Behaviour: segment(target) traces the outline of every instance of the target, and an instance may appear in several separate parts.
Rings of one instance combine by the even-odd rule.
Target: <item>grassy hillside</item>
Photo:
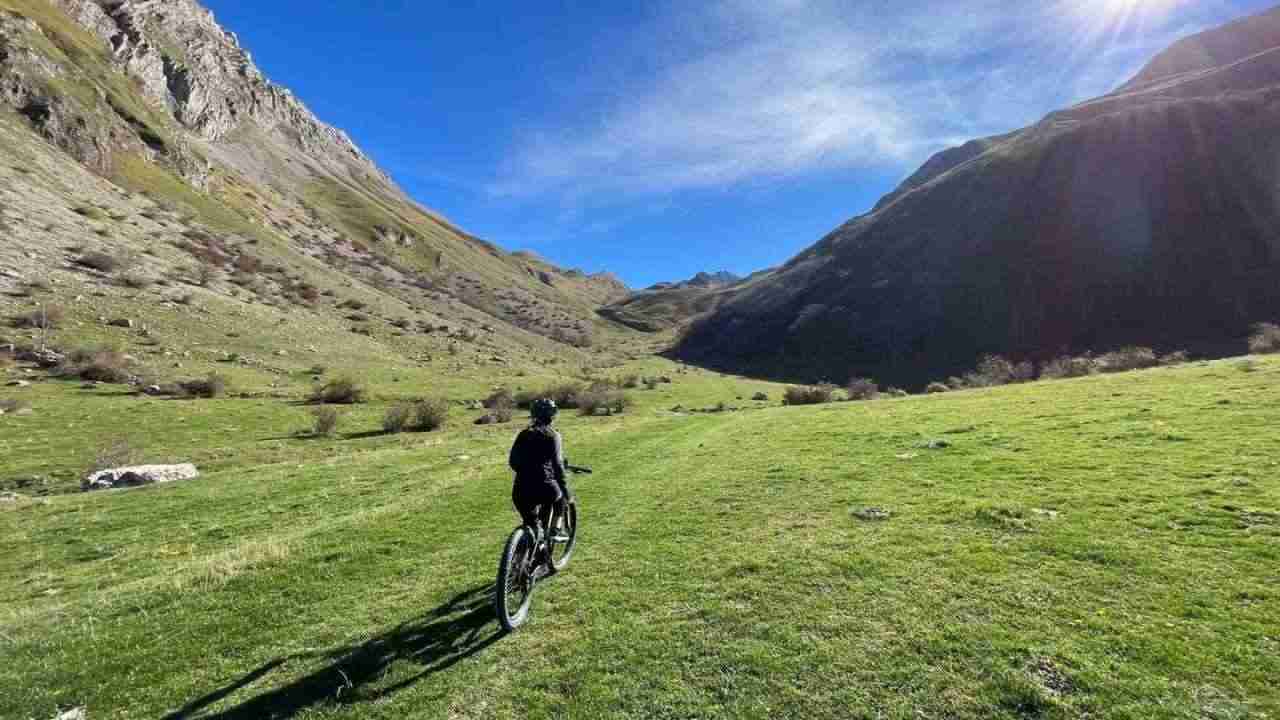
[[[341,355],[373,356],[419,366],[460,345],[467,365],[501,359],[540,367],[550,362],[605,363],[652,341],[597,316],[596,309],[629,293],[612,276],[590,275],[506,251],[467,233],[414,202],[354,149],[299,139],[309,124],[244,118],[234,131],[212,139],[183,124],[166,103],[152,97],[102,39],[47,0],[0,0],[0,69],[13,83],[0,100],[0,269],[0,322],[54,304],[71,319],[61,330],[60,350],[100,339],[99,318],[131,317],[143,324],[166,314],[164,303],[190,294],[212,322],[186,325],[183,342],[225,352],[273,352],[283,340],[274,325],[290,325],[309,337],[303,345],[333,348]],[[220,41],[199,35],[182,38],[159,34],[154,45],[170,55],[181,55],[165,38],[213,53]],[[266,87],[238,76],[203,78],[221,93],[254,92]],[[89,252],[113,257],[117,268],[96,272],[75,261]],[[260,337],[261,342],[226,342],[228,333]],[[122,348],[143,356],[133,338],[116,338]],[[0,339],[22,344],[31,338],[7,330]]]
[[[0,717],[51,717],[59,706],[86,706],[89,717],[578,718],[954,717],[1239,718],[1280,714],[1280,575],[1280,361],[1255,359],[923,397],[800,408],[777,408],[778,387],[650,361],[637,371],[672,375],[673,384],[633,392],[638,405],[621,418],[563,418],[570,456],[597,473],[576,483],[584,522],[579,551],[568,571],[539,587],[531,625],[513,636],[499,636],[487,600],[498,551],[514,520],[504,459],[514,427],[476,428],[462,411],[442,434],[377,436],[381,401],[352,412],[337,440],[292,439],[308,418],[288,400],[151,401],[47,381],[3,394],[26,393],[35,414],[0,416],[0,478],[74,471],[94,449],[131,432],[147,440],[149,457],[198,460],[206,477],[177,486],[112,493],[10,498],[0,505],[0,685]],[[434,389],[465,397],[505,378],[496,374]],[[382,377],[375,394],[386,397],[424,390]],[[719,403],[752,408],[722,413],[672,413]],[[770,404],[736,399],[771,392]]]

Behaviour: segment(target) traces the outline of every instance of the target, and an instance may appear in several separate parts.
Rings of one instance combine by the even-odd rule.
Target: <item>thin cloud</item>
[[[1003,132],[1036,120],[1039,114],[1081,98],[1081,92],[1105,92],[1171,39],[1159,16],[1117,18],[1145,32],[1106,26],[1104,16],[1083,21],[1057,4],[1028,10],[1007,2],[919,3],[903,9],[880,2],[858,10],[833,0],[727,0],[694,10],[671,7],[654,26],[638,29],[636,45],[669,57],[652,76],[626,80],[609,106],[589,109],[596,121],[528,132],[519,139],[504,172],[488,189],[497,196],[524,197],[557,194],[571,204],[596,195],[660,193],[689,189],[723,187],[747,181],[835,168],[906,167],[956,139]]]

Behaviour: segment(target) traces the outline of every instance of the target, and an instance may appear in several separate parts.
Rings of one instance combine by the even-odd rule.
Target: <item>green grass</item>
[[[0,512],[0,625],[1,717],[47,717],[60,705],[85,705],[91,716],[144,717],[521,718],[1009,717],[1206,718],[1267,717],[1280,711],[1273,678],[1280,676],[1280,435],[1280,361],[1265,358],[1248,374],[1228,362],[900,400],[692,415],[665,412],[668,402],[696,406],[767,385],[695,371],[651,395],[637,390],[638,408],[622,418],[563,418],[571,458],[598,471],[577,483],[584,523],[579,553],[567,571],[539,588],[531,625],[513,636],[500,637],[486,601],[499,547],[514,521],[504,460],[514,426],[475,428],[461,416],[442,434],[361,437],[378,425],[379,405],[357,408],[335,441],[285,438],[308,424],[304,409],[267,401],[152,402],[106,397],[85,401],[68,388],[39,387],[33,417],[1,419],[0,477],[21,470],[37,455],[73,455],[117,435],[122,419],[175,457],[200,452],[206,477],[174,487],[23,500]],[[871,506],[890,511],[888,520],[863,520],[855,513]]]

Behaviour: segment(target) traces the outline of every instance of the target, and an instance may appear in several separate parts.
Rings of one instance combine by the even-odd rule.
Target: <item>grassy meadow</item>
[[[648,360],[627,370],[671,376],[670,385],[630,391],[635,403],[622,417],[561,416],[569,457],[597,472],[574,480],[583,516],[579,548],[568,570],[538,587],[531,624],[511,636],[500,635],[488,601],[499,550],[514,522],[505,452],[519,425],[472,426],[479,412],[457,408],[444,432],[389,436],[378,433],[387,401],[421,391],[422,377],[379,378],[371,404],[350,408],[336,438],[299,438],[310,418],[296,397],[187,401],[137,398],[115,389],[49,381],[0,392],[29,400],[34,414],[0,416],[0,479],[18,492],[0,505],[0,718],[53,718],[60,708],[85,707],[88,718],[682,718],[1266,718],[1280,711],[1280,358],[1258,358],[936,395],[794,408],[779,407],[783,387]],[[122,437],[155,461],[193,460],[205,475],[186,484],[95,494],[69,492],[97,449]],[[480,397],[495,384],[536,386],[545,379],[490,377],[447,390],[452,398]],[[19,489],[12,481],[32,475],[43,481]],[[694,413],[722,403],[737,410]]]

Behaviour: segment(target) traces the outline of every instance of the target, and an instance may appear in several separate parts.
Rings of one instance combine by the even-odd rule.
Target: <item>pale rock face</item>
[[[247,128],[269,139],[271,147],[299,161],[317,165],[330,174],[370,180],[399,195],[392,181],[342,132],[318,120],[290,91],[267,80],[233,34],[220,27],[210,12],[193,0],[51,0],[84,29],[104,42],[117,68],[137,80],[147,101],[191,135],[176,138],[178,147],[161,147],[146,138],[127,137],[127,121],[110,128],[94,128],[84,137],[77,136],[74,110],[61,111],[56,105],[38,120],[42,133],[92,167],[106,168],[113,150],[138,151],[155,160],[162,156],[197,186],[203,187],[210,169],[186,148],[187,140],[208,144],[208,153],[252,175],[259,175],[251,158],[260,148],[238,146],[234,134]],[[56,66],[31,69],[44,60],[34,52],[18,66],[13,56],[20,53],[23,44],[6,42],[4,37],[34,24],[17,17],[0,16],[0,98],[21,109],[35,97],[46,100],[30,78],[33,71],[48,76],[59,71]]]
[[[85,478],[81,488],[86,491],[128,488],[154,484],[161,484],[193,479],[199,477],[199,473],[195,465],[189,463],[174,465],[150,465],[115,468],[94,473]]]

